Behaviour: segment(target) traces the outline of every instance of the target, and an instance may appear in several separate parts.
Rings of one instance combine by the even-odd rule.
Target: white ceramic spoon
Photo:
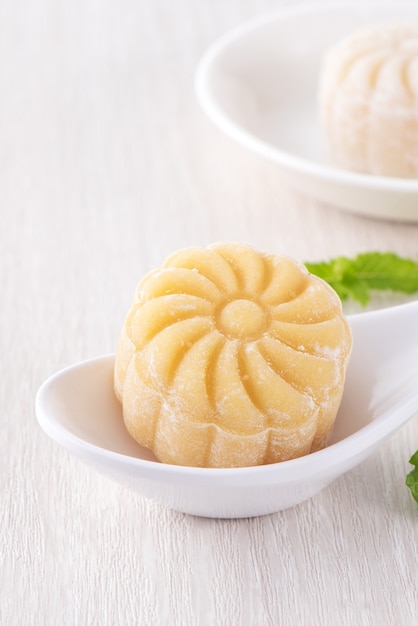
[[[113,393],[113,374],[114,356],[105,356],[80,363],[59,372],[50,378],[40,387],[36,399],[36,414],[41,427],[56,442],[84,461],[115,480],[145,496],[176,510],[202,516],[235,518],[256,516],[275,512],[295,505],[311,497],[339,476],[359,463],[418,411],[418,301],[412,303],[357,315],[349,316],[354,342],[342,403],[337,418],[332,441],[327,449],[293,460],[265,466],[227,469],[207,469],[160,464],[151,452],[138,445],[128,434],[122,421],[121,408]]]

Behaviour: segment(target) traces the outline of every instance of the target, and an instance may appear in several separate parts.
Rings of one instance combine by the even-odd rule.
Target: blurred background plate
[[[280,169],[279,174],[288,184],[302,192],[340,209],[373,217],[401,221],[418,222],[418,180],[374,176],[352,172],[328,164],[319,128],[317,110],[317,88],[321,59],[328,48],[349,33],[361,26],[401,20],[418,20],[418,4],[404,3],[397,5],[353,3],[346,5],[328,4],[287,8],[251,21],[228,33],[210,47],[199,64],[196,77],[196,89],[201,105],[208,116],[219,128],[246,147],[276,162]]]

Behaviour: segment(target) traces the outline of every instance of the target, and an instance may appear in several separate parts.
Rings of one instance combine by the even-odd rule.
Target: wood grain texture
[[[199,109],[193,87],[195,66],[210,42],[241,21],[286,3],[273,0],[180,0],[176,3],[165,0],[77,0],[72,3],[23,0],[0,4],[0,214],[1,288],[0,329],[1,364],[0,407],[0,626],[136,626],[372,626],[415,625],[418,612],[418,509],[404,486],[409,457],[418,446],[418,420],[412,419],[373,456],[311,500],[289,511],[250,520],[204,520],[166,510],[114,485],[62,451],[42,434],[34,417],[34,396],[41,382],[56,370],[81,359],[114,351],[118,333],[138,279],[176,248],[227,239],[238,240],[308,260],[373,249],[392,250],[415,257],[418,251],[418,227],[365,219],[323,206],[281,185],[275,166],[241,149],[214,128]]]

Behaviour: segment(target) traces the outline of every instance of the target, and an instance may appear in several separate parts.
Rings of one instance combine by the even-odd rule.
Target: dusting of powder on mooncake
[[[303,265],[287,257],[259,252],[248,246],[235,243],[219,243],[206,248],[186,248],[171,255],[160,268],[145,276],[138,286],[119,339],[115,369],[115,392],[123,406],[124,421],[129,432],[139,443],[151,449],[161,462],[204,467],[233,467],[259,465],[291,459],[322,448],[327,444],[341,399],[351,344],[351,333],[342,312],[340,299],[325,282],[309,273]]]
[[[343,168],[375,175],[409,178],[418,178],[418,25],[398,23],[377,25],[360,29],[342,40],[328,51],[321,68],[319,90],[319,105],[321,124],[332,160]]]

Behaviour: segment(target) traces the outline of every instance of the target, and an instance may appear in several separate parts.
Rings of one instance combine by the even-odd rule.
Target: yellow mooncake
[[[383,24],[361,29],[348,36],[328,51],[320,71],[319,102],[321,124],[332,161],[344,168],[375,175],[409,178],[418,178],[418,24]]]
[[[204,467],[230,467],[251,466],[288,460],[323,448],[328,442],[341,399],[351,344],[351,334],[337,295],[325,282],[308,272],[305,266],[287,257],[259,252],[249,246],[236,243],[218,243],[205,248],[186,248],[172,254],[159,269],[152,271],[140,281],[120,335],[115,364],[115,392],[123,406],[123,418],[129,433],[142,445],[153,450],[159,460],[166,463]]]

